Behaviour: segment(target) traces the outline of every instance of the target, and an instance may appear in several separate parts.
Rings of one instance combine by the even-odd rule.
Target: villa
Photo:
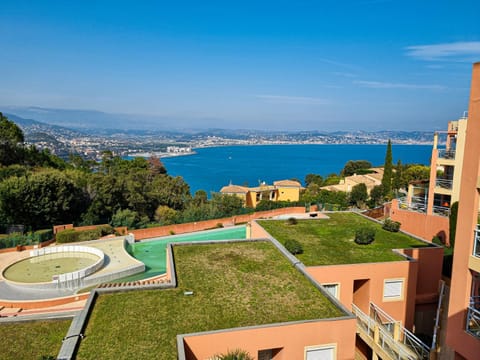
[[[246,207],[255,208],[261,200],[278,201],[284,201],[295,202],[299,200],[300,196],[300,192],[303,188],[299,182],[294,180],[280,180],[273,182],[273,185],[269,185],[263,182],[257,187],[248,187],[231,184],[223,187],[219,192],[223,194],[235,195],[242,199]]]
[[[321,187],[321,189],[332,191],[340,191],[349,193],[355,185],[361,184],[365,184],[367,189],[368,195],[374,187],[380,185],[383,177],[383,168],[379,167],[369,169],[372,173],[364,174],[355,174],[344,178],[340,180],[339,184],[333,185],[329,185]]]

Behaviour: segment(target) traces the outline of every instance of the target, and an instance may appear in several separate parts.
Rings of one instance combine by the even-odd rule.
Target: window
[[[336,284],[322,284],[322,285],[326,291],[334,297],[338,299],[339,299],[339,285],[338,283]]]
[[[336,358],[335,349],[335,345],[327,345],[329,346],[310,347],[305,349],[305,360],[335,360]]]
[[[391,279],[389,280],[385,280],[384,283],[384,289],[383,296],[384,300],[399,300],[403,299],[403,288],[404,280],[402,279]]]

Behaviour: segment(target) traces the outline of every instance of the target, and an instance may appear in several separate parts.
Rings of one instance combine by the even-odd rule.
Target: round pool
[[[60,253],[51,253],[27,258],[19,261],[11,265],[4,270],[3,277],[8,280],[21,283],[32,283],[51,282],[54,276],[81,270],[93,265],[100,260],[100,257],[92,253],[82,252],[64,252]]]

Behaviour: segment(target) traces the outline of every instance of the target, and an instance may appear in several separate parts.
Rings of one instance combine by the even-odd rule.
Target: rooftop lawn
[[[295,225],[290,225],[281,220],[269,221],[257,221],[261,226],[280,242],[284,243],[287,239],[294,239],[302,244],[304,252],[295,256],[307,266],[380,262],[405,260],[405,258],[393,252],[392,249],[396,249],[416,247],[425,247],[429,245],[416,239],[401,233],[394,233],[383,230],[380,225],[354,213],[332,213],[328,215],[331,219],[301,220]],[[354,242],[355,230],[366,225],[375,228],[376,234],[374,242],[368,245],[359,245]]]
[[[0,359],[38,359],[49,357],[56,358],[62,344],[62,340],[67,333],[71,320],[52,320],[48,321],[21,322],[11,323],[0,323],[0,336],[1,342]]]
[[[270,242],[241,242],[240,243],[174,246],[175,265],[179,283],[177,289],[141,291],[100,295],[96,302],[78,353],[78,359],[177,359],[176,335],[220,329],[300,320],[344,316],[342,312],[303,277],[281,254]],[[186,290],[195,292],[190,296],[183,295]]]

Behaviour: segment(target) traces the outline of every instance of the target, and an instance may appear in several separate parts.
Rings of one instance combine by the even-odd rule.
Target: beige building
[[[300,192],[303,188],[298,181],[290,180],[281,180],[277,181],[274,181],[273,185],[269,185],[265,183],[261,183],[258,187],[248,187],[231,184],[223,187],[220,191],[223,194],[235,195],[241,198],[244,202],[245,206],[255,208],[259,202],[263,200],[278,201],[287,201],[294,202],[299,200],[300,196]]]
[[[371,168],[372,173],[368,174],[360,175],[355,174],[351,176],[348,176],[341,180],[339,184],[335,185],[330,185],[320,188],[325,190],[334,191],[351,192],[353,187],[357,185],[362,183],[366,185],[368,194],[370,194],[371,190],[376,186],[380,185],[383,177],[383,168],[379,167],[375,168]]]

